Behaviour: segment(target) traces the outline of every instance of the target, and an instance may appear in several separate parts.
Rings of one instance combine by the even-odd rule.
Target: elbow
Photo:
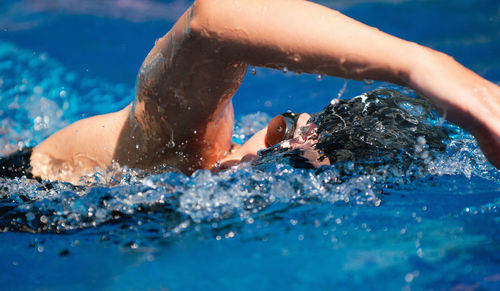
[[[195,0],[195,1],[191,8],[190,19],[190,29],[193,34],[204,38],[215,39],[222,34],[225,29],[233,24],[235,20],[231,13],[231,5],[235,5],[231,1],[221,0]]]
[[[190,32],[196,36],[200,36],[205,38],[211,36],[210,25],[211,25],[214,11],[216,5],[213,0],[196,0],[190,9],[190,15],[189,24]]]

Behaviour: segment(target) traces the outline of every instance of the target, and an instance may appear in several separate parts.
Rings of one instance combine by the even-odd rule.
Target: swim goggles
[[[279,143],[284,140],[291,139],[294,137],[294,134],[297,127],[297,122],[300,115],[299,113],[285,112],[273,118],[268,125],[265,140],[266,147],[271,147]]]

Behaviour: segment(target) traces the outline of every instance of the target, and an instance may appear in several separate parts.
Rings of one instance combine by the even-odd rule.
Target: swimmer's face
[[[236,148],[221,161],[221,168],[227,168],[242,162],[248,162],[257,159],[257,155],[258,151],[277,145],[290,150],[299,149],[303,157],[307,159],[311,165],[317,167],[330,164],[328,158],[323,157],[315,150],[314,146],[317,142],[316,134],[317,128],[315,124],[308,121],[311,117],[308,113],[293,115],[288,114],[279,115],[272,119],[268,126],[251,137],[245,144],[240,147]]]

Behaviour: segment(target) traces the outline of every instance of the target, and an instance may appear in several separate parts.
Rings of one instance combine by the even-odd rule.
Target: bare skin
[[[147,169],[167,164],[189,173],[201,168],[211,168],[218,161],[231,165],[254,157],[257,151],[266,147],[264,140],[266,129],[258,133],[243,146],[229,154],[234,120],[231,99],[241,83],[248,65],[252,65],[280,69],[285,66],[291,71],[326,74],[346,78],[388,81],[413,88],[433,102],[446,118],[474,134],[486,156],[493,165],[500,168],[500,98],[500,87],[482,78],[444,54],[397,38],[365,25],[321,5],[301,0],[197,0],[189,10],[184,13],[172,29],[157,42],[143,63],[138,78],[135,103],[120,111],[82,120],[56,133],[34,148],[31,161],[34,176],[78,183],[79,177],[98,168],[104,169],[114,161],[122,165]]]

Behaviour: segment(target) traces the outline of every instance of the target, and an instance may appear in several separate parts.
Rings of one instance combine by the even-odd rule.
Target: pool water
[[[263,166],[245,165],[223,172],[198,171],[191,176],[173,172],[152,175],[133,169],[115,168],[87,177],[87,186],[78,187],[66,183],[0,178],[0,283],[4,290],[92,290],[198,290],[202,289],[245,290],[500,290],[500,216],[500,173],[487,163],[472,136],[445,122],[452,133],[444,154],[417,162],[404,172],[398,172],[397,162],[374,173],[359,171],[344,172],[339,165],[317,171],[294,168],[285,163],[268,163]],[[123,0],[42,2],[21,0],[0,3],[0,153],[4,154],[20,147],[35,145],[57,130],[81,118],[120,109],[131,102],[136,72],[155,39],[165,34],[190,1],[127,1]],[[500,2],[487,0],[477,1],[317,1],[389,33],[444,51],[492,82],[500,83]],[[250,70],[234,99],[237,121],[234,140],[241,143],[267,123],[272,116],[287,110],[313,112],[319,111],[342,91],[342,98],[350,98],[379,87],[392,88],[411,95],[406,89],[367,80],[363,82],[311,75],[298,75],[257,68]]]

